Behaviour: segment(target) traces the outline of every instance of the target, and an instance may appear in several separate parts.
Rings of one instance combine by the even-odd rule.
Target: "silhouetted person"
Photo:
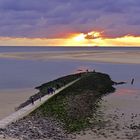
[[[31,97],[31,102],[33,106],[34,104],[34,99],[35,98]]]
[[[58,84],[56,84],[56,88],[59,89],[60,87],[60,85]]]
[[[50,94],[50,88],[48,88],[47,91],[48,94]]]
[[[131,81],[131,85],[135,84],[134,83],[134,77]]]
[[[39,99],[41,102],[41,94],[39,94]]]
[[[53,94],[54,92],[54,90],[51,86],[50,91],[50,93]]]

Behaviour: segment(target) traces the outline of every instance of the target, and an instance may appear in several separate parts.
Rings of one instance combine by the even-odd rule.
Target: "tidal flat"
[[[41,58],[42,50],[38,49],[35,53],[34,58],[28,56],[34,52],[34,49],[28,53],[27,52],[27,48],[23,48],[25,54],[28,54],[27,57],[22,58],[8,57],[8,55],[19,54],[23,54],[22,50],[18,48],[18,50],[15,48],[13,52],[9,51],[1,51],[2,54],[7,54],[6,58],[2,56],[0,59],[0,68],[1,66],[0,75],[1,79],[0,84],[1,103],[1,111],[0,115],[3,117],[7,117],[7,113],[2,112],[3,106],[9,111],[8,115],[9,114],[14,111],[15,105],[15,99],[19,104],[27,99],[31,94],[34,94],[38,91],[34,91],[34,87],[42,84],[43,83],[48,82],[57,78],[68,74],[72,74],[76,72],[80,69],[85,69],[94,70],[101,72],[108,73],[113,80],[118,82],[123,81],[127,82],[127,85],[122,85],[115,87],[116,91],[112,94],[110,94],[102,98],[99,110],[102,115],[106,120],[110,119],[109,121],[112,127],[107,127],[103,129],[101,133],[106,134],[105,137],[102,135],[96,135],[97,131],[95,129],[91,130],[86,130],[75,135],[73,138],[80,140],[91,139],[99,140],[118,139],[132,139],[132,135],[134,139],[139,139],[139,119],[140,94],[140,79],[139,70],[140,72],[139,56],[136,54],[139,54],[140,50],[131,49],[125,48],[109,49],[108,53],[112,53],[112,57],[107,54],[108,48],[105,52],[105,48],[101,48],[101,51],[97,50],[94,51],[94,55],[89,57],[100,57],[103,56],[103,58],[97,58],[102,60],[100,62],[95,60],[89,61],[88,58],[88,51],[83,52],[82,58],[80,58],[80,53],[73,59],[71,58],[69,59],[66,53],[67,59],[62,59],[62,57],[53,60],[53,55],[51,56],[52,53],[57,54],[52,51],[43,53],[43,59]],[[11,96],[14,91],[19,91],[14,93],[16,97],[20,97],[20,98],[6,98],[8,97],[1,94],[5,93]],[[68,51],[64,47],[62,51],[58,50],[60,54]],[[133,85],[130,84],[133,77],[135,80]],[[11,104],[4,102],[8,99]],[[109,61],[103,60],[107,56]],[[74,47],[69,49],[73,52]],[[111,62],[112,60],[113,56],[115,61]],[[35,57],[36,55],[40,55],[39,57]],[[135,60],[137,62],[130,63]],[[99,56],[96,52],[100,51],[99,52]],[[49,60],[49,54],[51,58]],[[124,59],[118,59],[122,57]],[[25,89],[31,89],[29,91]],[[26,91],[26,95],[21,93],[25,93]],[[53,50],[56,51],[54,47]],[[105,56],[102,54],[106,54]],[[125,59],[127,62],[125,63]],[[128,55],[124,54],[130,54]]]

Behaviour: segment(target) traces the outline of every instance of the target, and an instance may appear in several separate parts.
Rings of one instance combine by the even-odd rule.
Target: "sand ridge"
[[[140,64],[140,52],[138,51],[131,51],[133,52],[125,51],[90,51],[60,51],[56,52],[25,52],[7,53],[0,53],[0,58],[8,58],[12,59],[27,60],[41,60],[45,61],[50,60],[76,60],[101,62],[119,63],[125,64]]]

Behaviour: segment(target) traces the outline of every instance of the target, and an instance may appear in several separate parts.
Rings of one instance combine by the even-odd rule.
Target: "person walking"
[[[42,97],[40,92],[39,97],[40,102],[41,101],[41,97]]]
[[[134,83],[134,78],[132,78],[131,83],[132,86]]]
[[[31,97],[31,102],[33,106],[34,104],[34,99],[35,98]]]

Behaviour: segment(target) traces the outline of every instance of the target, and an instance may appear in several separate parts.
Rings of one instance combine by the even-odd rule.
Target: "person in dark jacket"
[[[31,102],[33,106],[34,104],[34,99],[35,98],[31,97]]]
[[[132,78],[131,83],[132,86],[134,83],[134,78]]]

